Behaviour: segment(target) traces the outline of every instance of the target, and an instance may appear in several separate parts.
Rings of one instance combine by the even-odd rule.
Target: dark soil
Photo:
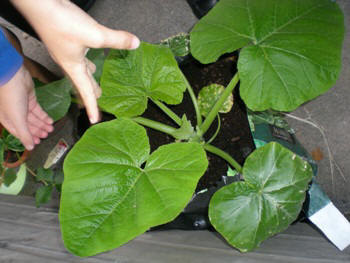
[[[212,144],[228,153],[241,164],[250,153],[255,149],[248,123],[245,107],[239,96],[239,90],[236,86],[234,93],[234,105],[231,111],[225,114],[220,114],[221,122],[221,128],[219,133]],[[202,87],[215,83],[227,86],[236,71],[237,54],[230,54],[223,57],[215,63],[204,65],[190,58],[180,66],[197,96]],[[208,152],[209,167],[203,177],[201,178],[197,187],[197,191],[211,186],[215,186],[216,182],[221,179],[221,176],[226,174],[228,167],[226,161]],[[196,118],[194,108],[188,92],[185,92],[183,102],[178,105],[169,107],[181,117],[184,113],[194,126],[196,125]],[[147,128],[147,132],[150,138],[151,150],[152,152],[161,145],[173,142],[173,138],[160,132]],[[150,101],[147,110],[143,116],[166,124],[174,126],[174,122],[162,112]],[[207,133],[205,137],[207,141],[215,132],[217,128],[217,121],[214,121]]]

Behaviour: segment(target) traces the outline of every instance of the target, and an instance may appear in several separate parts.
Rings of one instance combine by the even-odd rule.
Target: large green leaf
[[[72,88],[72,84],[68,79],[64,78],[65,79],[58,80],[42,86],[37,87],[35,90],[38,102],[45,112],[47,112],[50,117],[55,121],[61,119],[68,111],[69,107],[71,103],[71,97],[70,93]]]
[[[221,0],[194,28],[191,33],[191,51],[194,56],[203,63],[214,62],[220,55],[242,48],[238,62],[238,68],[241,81],[240,90],[241,96],[250,109],[260,111],[271,108],[276,110],[285,111],[292,111],[301,104],[327,91],[335,82],[339,74],[341,63],[341,51],[344,34],[344,19],[341,10],[334,1],[326,0]]]
[[[196,143],[176,143],[162,146],[149,156],[150,147],[145,129],[131,120],[120,119],[96,125],[87,130],[81,139],[73,148],[65,160],[64,167],[65,179],[63,183],[60,213],[60,221],[63,238],[66,248],[78,256],[88,256],[120,246],[135,237],[143,233],[151,227],[171,221],[179,214],[190,200],[199,179],[208,166],[205,153],[201,145]]]
[[[266,145],[254,151],[246,160],[243,169],[244,182],[237,182],[224,187],[214,194],[209,207],[209,216],[211,222],[217,231],[221,233],[228,242],[233,246],[244,252],[254,249],[264,240],[273,235],[287,228],[296,218],[301,210],[302,204],[305,198],[305,192],[312,177],[312,171],[311,166],[293,153],[277,143],[273,142]]]
[[[101,86],[103,92],[98,104],[106,111],[119,116],[134,116],[142,114],[145,110],[147,106],[147,100],[150,98],[163,101],[169,104],[176,104],[181,103],[186,86],[184,78],[170,49],[164,46],[141,43],[140,47],[136,50],[111,50],[105,62],[101,82]]]

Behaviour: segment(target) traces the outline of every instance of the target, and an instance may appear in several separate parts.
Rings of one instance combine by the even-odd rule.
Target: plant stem
[[[78,104],[83,105],[82,102],[75,97],[71,97],[71,102],[74,103]]]
[[[202,118],[201,114],[199,110],[197,99],[191,86],[186,78],[187,77],[183,77],[187,87],[187,89],[191,98],[196,114],[198,128],[199,127],[202,125]]]
[[[221,122],[219,114],[217,114],[218,124],[217,130],[216,130],[214,134],[206,143],[209,144],[216,138],[220,130],[221,126]]]
[[[238,173],[242,174],[242,166],[227,153],[220,149],[214,146],[209,144],[205,144],[204,147],[204,149],[216,155],[217,155],[225,160],[234,168],[235,168]]]
[[[37,177],[37,176],[34,171],[33,171],[28,167],[26,166],[27,171],[32,175],[32,176]],[[42,180],[39,180],[46,186],[48,186],[48,183],[46,181]]]
[[[132,118],[132,120],[144,126],[157,130],[170,135],[174,137],[173,135],[176,130],[176,129],[170,126],[163,124],[159,122],[155,121],[142,117],[134,117],[136,118]]]
[[[181,126],[182,124],[182,119],[174,112],[164,104],[161,102],[157,100],[152,100],[164,113],[174,121],[177,125]]]
[[[206,131],[207,131],[214,120],[219,111],[222,107],[226,100],[230,95],[235,87],[239,80],[239,76],[238,72],[237,72],[228,85],[220,97],[216,102],[203,123],[200,127],[200,129],[203,135]]]

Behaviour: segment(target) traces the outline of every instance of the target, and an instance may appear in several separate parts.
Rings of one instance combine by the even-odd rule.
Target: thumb
[[[100,48],[105,48],[124,49],[137,49],[140,44],[140,40],[134,35],[130,33],[125,31],[115,30],[102,26],[101,25],[101,29],[102,31],[104,36],[104,40],[102,46],[101,44]]]

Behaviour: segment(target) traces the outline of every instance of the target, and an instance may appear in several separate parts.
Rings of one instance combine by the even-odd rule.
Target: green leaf
[[[72,88],[72,83],[67,79],[65,78],[60,80],[52,82],[43,86],[37,87],[35,90],[38,102],[45,112],[47,112],[50,117],[55,121],[61,119],[68,111],[69,107],[71,103],[71,97],[70,92]]]
[[[52,185],[45,186],[43,185],[37,189],[35,197],[36,201],[36,207],[40,207],[43,204],[48,203],[51,199],[51,198],[53,187]]]
[[[62,184],[64,180],[64,176],[63,171],[56,171],[54,174],[53,179],[53,183],[56,185],[60,185]]]
[[[88,256],[118,247],[144,232],[153,226],[165,223],[175,218],[183,209],[191,198],[199,179],[205,171],[208,165],[205,152],[199,143],[175,143],[159,147],[156,151],[149,155],[150,149],[149,142],[144,128],[130,120],[120,118],[116,120],[99,124],[88,129],[80,140],[72,149],[66,158],[64,164],[65,179],[63,184],[60,210],[59,214],[63,238],[66,248],[73,253],[80,256]],[[145,168],[141,167],[146,162]]]
[[[294,134],[296,132],[289,125],[287,121],[284,118],[284,117],[283,113],[275,111],[269,110],[261,112],[254,112],[248,109],[247,112],[251,122],[252,122],[252,125],[255,125],[263,123],[268,123],[277,127],[287,130],[290,134]]]
[[[174,56],[178,56],[182,57],[188,55],[190,52],[190,39],[189,34],[184,33],[180,33],[180,34],[170,37],[162,41],[161,40],[161,45],[162,45],[166,46],[170,48],[174,55]]]
[[[96,70],[94,74],[93,74],[98,84],[100,81],[102,75],[103,65],[106,58],[105,53],[105,49],[101,48],[102,49],[90,49],[87,54],[86,56],[89,60],[95,64],[96,68]]]
[[[188,140],[195,134],[194,129],[190,121],[188,120],[187,119],[186,115],[184,114],[182,118],[182,123],[181,127],[176,130],[176,131],[172,133],[172,136],[178,140]]]
[[[37,88],[45,85],[45,83],[41,82],[39,79],[35,78],[33,78],[33,80],[35,88]]]
[[[201,114],[206,117],[215,104],[217,100],[218,100],[225,89],[225,87],[221,85],[217,84],[213,84],[206,86],[201,89],[198,95],[198,103]],[[233,95],[231,94],[226,100],[223,105],[221,109],[218,111],[221,113],[228,113],[232,108],[234,102],[233,101]]]
[[[240,77],[240,95],[250,109],[257,111],[262,111],[270,108],[282,111],[289,111],[293,110],[303,103],[327,91],[335,82],[339,74],[341,65],[341,52],[344,35],[344,20],[342,12],[334,1],[325,0],[221,0],[207,15],[201,19],[191,32],[191,51],[194,57],[204,63],[214,62],[220,55],[242,48],[238,62],[238,69]]]
[[[141,43],[140,47],[136,50],[111,50],[106,60],[101,80],[102,95],[99,101],[99,106],[105,110],[119,117],[124,116],[135,116],[140,115],[146,110],[148,98],[163,101],[169,104],[176,104],[181,103],[186,86],[184,78],[170,49],[164,46]]]
[[[8,132],[7,130],[3,129],[3,140],[5,144],[7,149],[17,152],[22,152],[26,149],[25,148],[20,141],[20,140]]]
[[[312,179],[312,170],[311,166],[293,153],[277,143],[273,142],[266,145],[254,151],[246,160],[243,169],[243,176],[246,182],[236,182],[222,188],[214,194],[209,206],[209,217],[211,222],[217,231],[233,246],[244,252],[251,250],[259,246],[262,241],[273,235],[286,229],[297,217],[302,207],[309,181]]]
[[[238,174],[238,172],[230,167],[231,166],[228,166],[227,175],[227,176],[234,177]]]
[[[17,176],[17,172],[15,168],[8,168],[5,170],[4,179],[4,185],[8,187],[16,180]]]
[[[50,169],[45,169],[41,167],[37,169],[37,173],[36,180],[39,181],[45,181],[50,183],[54,183],[54,175],[52,170]]]

